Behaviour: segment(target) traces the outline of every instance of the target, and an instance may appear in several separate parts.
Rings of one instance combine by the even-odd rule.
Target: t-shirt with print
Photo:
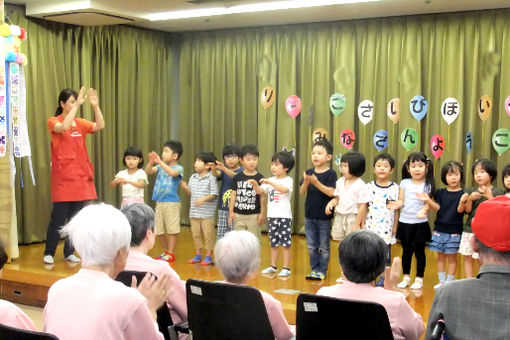
[[[404,190],[404,205],[401,210],[399,220],[401,222],[411,224],[423,223],[428,221],[428,217],[422,218],[417,218],[417,213],[424,207],[425,203],[418,198],[415,194],[424,192],[428,194],[430,191],[430,186],[425,184],[425,182],[417,185],[412,183],[412,179],[408,178],[402,180],[400,184],[400,188]]]
[[[466,221],[464,225],[463,231],[466,232],[472,233],[472,231],[471,222],[479,205],[483,202],[487,200],[487,198],[486,197],[482,195],[479,199],[472,202],[472,209],[470,213],[468,213],[468,216]],[[495,197],[504,194],[503,190],[500,189],[496,187],[492,187],[492,195]],[[465,189],[465,193],[470,194],[478,190],[478,187],[470,187]]]
[[[395,221],[395,210],[387,209],[387,201],[398,201],[399,195],[399,187],[395,182],[391,182],[388,186],[379,186],[375,181],[371,181],[367,184],[367,188],[369,196],[368,210],[365,224],[365,228],[379,235],[385,241],[386,245],[391,243],[392,233]]]
[[[178,165],[169,167],[179,172],[179,176],[175,177],[169,175],[164,169],[157,165],[157,175],[154,187],[152,199],[158,202],[181,202],[178,193],[179,185],[183,177],[184,170],[182,166]]]
[[[434,231],[452,234],[461,234],[463,230],[463,218],[464,214],[457,211],[458,206],[460,199],[463,194],[463,190],[454,191],[450,191],[445,188],[436,191],[435,200],[440,206],[440,208],[437,213]]]
[[[326,206],[332,197],[325,194],[318,189],[312,184],[308,184],[307,193],[305,201],[305,218],[321,220],[328,220],[332,219],[334,214],[326,215],[325,210]],[[335,171],[331,169],[321,173],[317,173],[314,168],[306,169],[306,174],[310,175],[314,174],[317,178],[319,182],[328,187],[335,188],[335,184],[337,180],[337,175]],[[300,184],[303,184],[303,179],[301,179]]]
[[[224,211],[228,212],[229,208],[229,204],[232,190],[231,188],[233,177],[228,176],[226,173],[220,170],[220,175],[217,179],[222,181],[218,203],[218,209]],[[241,167],[233,171],[237,174],[243,171],[243,167]]]
[[[280,179],[274,176],[268,179],[275,184],[281,185],[287,188],[289,192],[283,193],[275,189],[272,185],[268,184],[262,184],[261,189],[268,194],[268,203],[267,218],[292,218],[291,205],[291,199],[293,188],[293,179],[288,176]]]
[[[346,187],[345,184],[345,177],[341,177],[341,178],[337,180],[334,192],[334,196],[338,198],[338,203],[335,209],[335,213],[340,214],[357,214],[358,210],[358,205],[361,203],[366,203],[369,201],[369,197],[366,185],[361,178],[357,178],[353,183]]]
[[[133,174],[128,174],[128,169],[125,169],[118,172],[115,177],[134,182],[138,182],[142,179],[146,185],[148,182],[147,175],[143,169],[139,169]],[[122,198],[144,197],[144,188],[139,188],[129,183],[122,185]]]
[[[260,183],[260,180],[265,176],[258,172],[254,175],[247,176],[244,171],[237,174],[233,177],[232,182],[231,189],[236,191],[236,198],[234,207],[233,212],[244,215],[259,214],[260,212],[260,195],[256,194],[255,190],[254,190],[252,185],[248,183],[248,180],[254,180]]]

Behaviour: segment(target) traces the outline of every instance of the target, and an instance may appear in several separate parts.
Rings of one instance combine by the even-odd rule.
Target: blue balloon
[[[424,118],[427,113],[428,109],[428,103],[426,99],[422,96],[420,95],[416,95],[418,96],[413,97],[410,102],[410,111],[413,116],[416,120],[420,121]]]
[[[467,131],[465,139],[465,143],[467,151],[467,153],[470,153],[472,149],[473,143],[472,135],[470,131]]]
[[[384,130],[379,130],[374,134],[373,138],[373,142],[376,148],[379,152],[387,148],[389,143],[388,140],[388,131]]]

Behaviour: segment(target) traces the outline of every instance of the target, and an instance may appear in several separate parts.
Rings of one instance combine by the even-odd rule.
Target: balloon
[[[27,33],[25,29],[24,28],[20,28],[21,34],[20,33],[20,38],[22,41],[26,41],[27,37]]]
[[[358,109],[358,116],[361,122],[365,125],[371,121],[372,121],[374,109],[374,105],[372,101],[368,100],[364,100],[359,104]]]
[[[344,129],[341,133],[340,135],[341,143],[345,148],[350,149],[353,147],[355,139],[355,133],[350,129]]]
[[[10,25],[10,30],[12,35],[17,37],[21,35],[21,30],[19,26],[15,25]]]
[[[443,101],[441,108],[441,113],[443,118],[446,122],[449,125],[453,123],[458,117],[460,114],[460,105],[457,99],[449,97]]]
[[[16,62],[17,60],[16,54],[10,51],[6,53],[5,57],[5,61],[12,62]]]
[[[266,110],[273,105],[276,96],[275,92],[273,88],[269,86],[267,86],[261,91],[260,100],[260,101],[264,108]]]
[[[465,139],[465,142],[467,153],[470,153],[472,149],[473,140],[472,139],[472,135],[470,131],[467,131]]]
[[[417,145],[418,141],[418,134],[416,130],[412,128],[406,128],[401,134],[401,143],[404,148],[408,151],[410,151],[413,147]]]
[[[427,113],[428,109],[428,103],[426,99],[422,96],[420,95],[416,95],[418,96],[413,97],[411,101],[410,102],[410,111],[413,116],[416,120],[421,121]]]
[[[4,23],[0,25],[0,35],[4,37],[7,37],[11,35],[10,26],[6,23]]]
[[[331,112],[334,116],[338,116],[339,115],[344,111],[346,102],[346,98],[343,94],[339,93],[335,93],[330,97],[329,102],[329,107]]]
[[[286,106],[286,110],[288,113],[292,118],[296,118],[300,113],[301,109],[301,99],[294,95],[287,98],[285,108]]]
[[[488,118],[492,110],[492,102],[491,98],[487,95],[484,95],[479,99],[478,104],[477,111],[478,109],[478,114],[481,120],[484,121]]]
[[[16,53],[16,59],[17,57],[16,63],[23,65],[25,60],[25,58],[24,54],[18,53]]]
[[[439,159],[444,151],[445,145],[445,141],[444,139],[441,135],[437,134],[431,138],[430,142],[430,146],[432,154],[436,159]]]
[[[326,130],[322,128],[319,128],[315,130],[312,135],[312,140],[314,143],[321,140],[327,140],[327,132]]]
[[[374,134],[373,138],[373,142],[376,148],[379,152],[387,148],[388,146],[388,131],[384,130],[379,130]]]
[[[391,121],[395,124],[399,121],[400,113],[400,98],[394,98],[388,103],[387,110],[387,115]]]
[[[501,155],[509,149],[510,145],[510,131],[506,129],[502,128],[497,130],[496,130],[492,137],[492,143],[494,148],[499,155]]]
[[[505,109],[506,113],[510,116],[510,96],[506,98],[505,103]]]

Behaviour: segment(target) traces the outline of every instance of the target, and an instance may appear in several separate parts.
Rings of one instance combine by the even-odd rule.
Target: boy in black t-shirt
[[[261,226],[264,222],[266,211],[265,196],[257,195],[252,185],[247,182],[254,179],[258,184],[265,177],[257,171],[259,152],[256,146],[252,144],[242,146],[239,156],[241,164],[243,165],[244,170],[234,176],[232,180],[231,193],[228,222],[230,224],[234,222],[234,230],[247,230],[255,235],[260,241],[261,233]]]

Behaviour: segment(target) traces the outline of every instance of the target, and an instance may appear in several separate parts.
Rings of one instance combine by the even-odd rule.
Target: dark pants
[[[49,255],[54,256],[55,254],[56,248],[60,239],[60,230],[72,217],[84,207],[85,201],[78,201],[74,202],[54,202],[53,207],[50,224],[49,224],[47,232],[45,255]],[[74,247],[71,243],[68,236],[65,238],[64,253],[64,257],[74,254]]]
[[[413,253],[415,255],[417,263],[417,271],[416,276],[423,278],[426,264],[425,243],[421,243],[413,242],[410,243],[402,242],[402,249],[403,251],[402,256],[402,260],[403,274],[410,274],[411,265]]]

